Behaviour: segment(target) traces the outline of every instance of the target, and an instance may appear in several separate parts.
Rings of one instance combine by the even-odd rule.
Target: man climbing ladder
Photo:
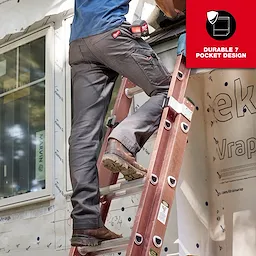
[[[136,162],[135,156],[145,143],[158,127],[162,112],[162,104],[168,92],[171,76],[150,46],[140,38],[135,37],[130,30],[130,24],[125,21],[125,16],[128,12],[130,0],[96,0],[92,1],[86,0],[75,0],[75,14],[71,31],[69,64],[70,62],[72,77],[73,117],[71,133],[69,140],[70,146],[70,169],[73,191],[72,200],[73,210],[71,216],[73,220],[73,235],[71,241],[72,246],[89,246],[96,245],[102,241],[122,237],[107,229],[101,220],[99,200],[100,200],[98,174],[96,163],[96,156],[100,141],[104,118],[108,107],[115,82],[119,73],[143,89],[150,98],[137,112],[128,117],[113,130],[109,137],[107,152],[103,157],[103,164],[112,172],[121,172],[127,180],[142,178],[148,172]],[[155,1],[167,16],[171,16],[173,12],[172,0]]]

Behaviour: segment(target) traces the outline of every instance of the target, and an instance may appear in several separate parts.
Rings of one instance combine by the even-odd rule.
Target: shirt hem
[[[123,24],[126,20],[125,18],[124,20],[123,20],[119,23],[114,26],[112,26],[106,29],[103,29],[94,33],[86,34],[85,34],[71,38],[70,37],[69,43],[73,43],[71,42],[84,38],[86,38],[97,35],[102,34],[111,30],[117,28]]]

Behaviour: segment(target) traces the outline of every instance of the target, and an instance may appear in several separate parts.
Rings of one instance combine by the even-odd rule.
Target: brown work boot
[[[104,226],[104,227],[96,229],[86,230],[75,230],[73,231],[73,235],[71,241],[71,245],[75,247],[90,246],[95,246],[99,245],[102,241],[110,240],[120,238],[122,238],[122,235],[120,235],[116,234],[108,229]]]
[[[121,172],[124,176],[125,179],[129,181],[131,180],[138,179],[143,177],[147,174],[147,170],[142,166],[136,162],[135,157],[118,141],[114,139],[109,139],[108,144],[105,154],[103,155],[102,162],[104,166],[105,167],[114,173],[116,173]]]

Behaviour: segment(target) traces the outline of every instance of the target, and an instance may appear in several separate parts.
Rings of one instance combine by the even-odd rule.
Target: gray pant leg
[[[70,47],[70,61],[72,76],[72,92],[73,116],[71,134],[69,140],[70,146],[69,159],[70,165],[71,179],[73,190],[72,200],[73,210],[71,216],[73,219],[73,229],[85,229],[98,228],[104,226],[100,215],[99,199],[100,199],[99,189],[98,172],[96,164],[96,156],[104,119],[109,103],[116,78],[118,74],[99,63],[91,63],[89,51],[86,55],[81,54],[82,46],[85,54],[86,47],[81,39],[72,43]]]
[[[142,88],[151,98],[135,113],[128,117],[114,129],[109,138],[114,138],[118,140],[129,149],[132,153],[136,154],[158,127],[161,118],[162,110],[162,104],[165,96],[167,95],[171,79],[171,75],[167,70],[156,54],[148,44],[141,39],[135,39],[129,30],[128,25],[125,23],[119,28],[122,34],[115,39],[111,36],[117,29],[107,32],[102,35],[85,39],[89,48],[96,58],[107,66],[128,78],[131,81]]]

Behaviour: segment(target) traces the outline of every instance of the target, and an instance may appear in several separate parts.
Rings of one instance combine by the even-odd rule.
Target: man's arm
[[[174,18],[177,16],[177,12],[175,10],[174,3],[173,5],[173,0],[155,0],[157,5],[164,13],[167,17]]]

